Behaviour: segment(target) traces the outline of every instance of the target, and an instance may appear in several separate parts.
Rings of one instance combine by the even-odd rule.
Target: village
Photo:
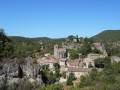
[[[79,49],[82,45],[83,46],[81,42],[81,44],[77,43],[77,39],[73,39],[72,43],[66,44],[62,43],[62,48],[58,48],[60,47],[56,44],[55,46],[54,44],[54,55],[52,55],[49,53],[44,54],[44,55],[42,58],[39,53],[35,53],[35,55],[37,58],[37,62],[40,66],[45,65],[49,65],[49,70],[53,72],[54,73],[55,73],[55,69],[54,64],[57,63],[58,63],[60,67],[60,69],[59,67],[60,71],[61,75],[64,71],[66,73],[65,77],[60,77],[59,82],[66,82],[68,77],[71,72],[74,73],[75,78],[80,78],[83,74],[83,76],[88,75],[89,75],[89,74],[92,70],[92,68],[90,68],[95,66],[94,61],[94,60],[99,58],[103,58],[107,57],[107,53],[103,44],[101,43],[93,43],[96,48],[102,52],[102,54],[93,53],[89,53],[86,57],[83,58],[82,53],[78,53],[79,58],[77,59],[72,59],[70,58],[70,54],[68,50],[70,49],[75,50]],[[90,47],[93,49],[94,49],[94,47]],[[79,41],[82,41],[80,38]]]

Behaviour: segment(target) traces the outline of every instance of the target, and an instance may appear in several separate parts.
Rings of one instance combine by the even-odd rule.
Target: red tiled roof
[[[35,55],[40,55],[40,53],[35,53]]]
[[[65,62],[67,60],[65,59],[60,59],[60,62]]]
[[[74,72],[91,72],[93,70],[90,68],[81,68],[77,67],[79,68],[72,67],[68,67],[68,71],[71,72],[71,71]]]
[[[81,60],[68,60],[67,63],[71,66],[78,66],[78,65],[80,61]]]
[[[41,59],[39,59],[38,62],[41,63],[57,63],[59,61],[55,59],[43,58]]]

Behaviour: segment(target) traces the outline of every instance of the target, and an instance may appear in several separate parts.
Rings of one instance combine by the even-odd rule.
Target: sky
[[[41,37],[60,38],[66,37],[69,35],[79,35],[79,37],[91,37],[105,30],[120,30],[120,0],[0,0],[0,28],[3,28],[8,36],[15,36],[32,37],[30,38],[37,37]]]

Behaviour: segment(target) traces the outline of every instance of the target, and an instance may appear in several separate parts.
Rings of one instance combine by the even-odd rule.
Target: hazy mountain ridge
[[[15,43],[29,42],[44,42],[44,43],[58,41],[64,41],[65,39],[66,38],[61,38],[53,39],[46,37],[42,37],[30,38],[18,36],[8,36],[9,40],[10,39]]]

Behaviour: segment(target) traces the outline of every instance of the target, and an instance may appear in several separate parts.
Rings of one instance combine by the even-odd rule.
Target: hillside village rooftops
[[[52,59],[50,58],[45,58],[45,57],[41,59],[38,59],[38,63],[42,64],[49,63],[57,63],[59,61],[53,58]]]
[[[92,53],[88,54],[88,56],[101,56],[99,54],[95,54]]]
[[[40,53],[35,53],[35,55],[40,55]]]
[[[68,59],[61,59],[58,61],[63,62],[64,62]]]
[[[77,67],[79,68],[72,67],[68,67],[68,71],[71,72],[71,71],[74,72],[91,72],[93,70],[90,68],[81,68]]]
[[[78,65],[80,61],[81,60],[68,60],[67,63],[71,66],[78,66]]]
[[[87,58],[86,58],[83,60],[89,63],[94,61],[90,60],[92,59]]]
[[[63,48],[59,48],[59,51],[65,51],[67,50]]]

